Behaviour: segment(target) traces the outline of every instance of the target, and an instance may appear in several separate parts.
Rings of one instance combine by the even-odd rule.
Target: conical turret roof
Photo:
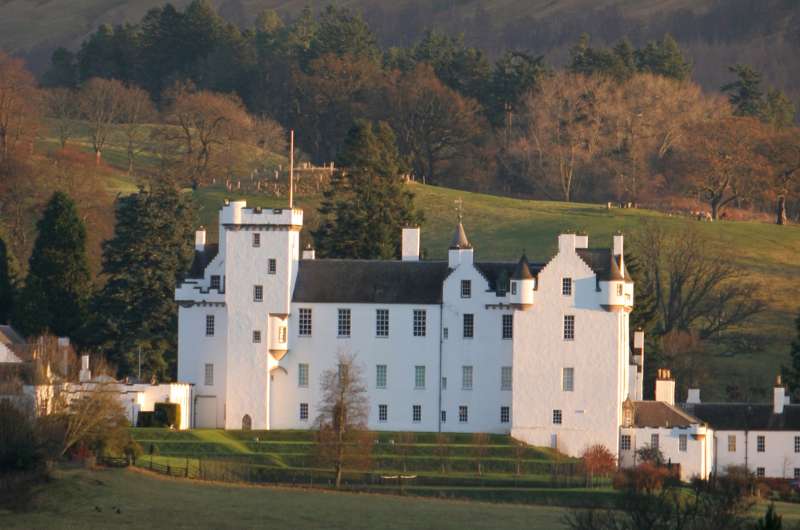
[[[619,264],[617,260],[617,257],[612,255],[611,258],[611,262],[609,278],[610,281],[624,281],[625,277],[622,272],[620,268]]]
[[[515,268],[513,273],[510,279],[516,280],[520,280],[533,279],[534,277],[530,271],[529,264],[527,256],[523,253],[518,263]]]
[[[450,249],[471,249],[472,247],[469,242],[466,236],[462,223],[459,221],[454,232],[452,240],[450,245]]]

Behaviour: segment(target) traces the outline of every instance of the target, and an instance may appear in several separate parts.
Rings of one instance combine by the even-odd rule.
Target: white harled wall
[[[628,391],[629,350],[628,343],[628,314],[623,311],[608,311],[602,308],[595,274],[575,251],[575,236],[563,235],[559,239],[559,253],[539,272],[534,304],[531,308],[515,312],[513,358],[515,385],[513,395],[513,418],[512,435],[533,445],[553,446],[570,455],[578,455],[589,446],[601,443],[617,455],[621,408]],[[563,339],[564,315],[575,315],[575,339],[570,341]],[[562,390],[562,374],[565,367],[574,368],[574,391]],[[565,276],[573,279],[573,295],[562,295],[562,280]],[[562,410],[562,424],[553,423],[553,410]]]

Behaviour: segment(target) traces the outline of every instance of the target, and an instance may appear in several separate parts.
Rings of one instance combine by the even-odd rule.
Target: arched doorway
[[[249,414],[245,414],[243,418],[242,419],[242,430],[245,431],[250,431],[252,427],[252,422],[251,418]]]

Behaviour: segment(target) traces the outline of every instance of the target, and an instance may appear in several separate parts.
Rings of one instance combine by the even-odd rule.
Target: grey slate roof
[[[293,302],[340,303],[430,304],[441,304],[443,283],[449,272],[448,263],[444,261],[395,261],[334,259],[300,260],[298,275],[293,297]]]
[[[195,251],[194,258],[189,271],[188,278],[197,279],[203,278],[204,270],[208,265],[216,256],[218,252],[218,244],[206,244],[203,251]]]
[[[611,249],[607,248],[591,248],[587,249],[576,249],[577,255],[596,273],[598,281],[608,281],[618,279],[622,279],[618,264],[612,255]],[[632,281],[631,277],[628,275],[626,267],[624,278],[625,281]]]
[[[685,404],[684,407],[693,414],[709,424],[716,430],[731,430],[800,431],[800,405],[784,405],[783,414],[773,414],[773,404],[732,403],[701,403],[699,404]]]
[[[663,427],[667,428],[678,427],[688,427],[694,424],[701,424],[702,421],[677,407],[672,406],[665,402],[655,401],[633,401],[634,414],[633,423],[634,427]]]

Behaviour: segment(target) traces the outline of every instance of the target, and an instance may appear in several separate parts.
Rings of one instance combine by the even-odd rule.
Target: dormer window
[[[572,289],[573,287],[571,278],[562,278],[562,295],[567,296],[573,295],[572,294]]]

